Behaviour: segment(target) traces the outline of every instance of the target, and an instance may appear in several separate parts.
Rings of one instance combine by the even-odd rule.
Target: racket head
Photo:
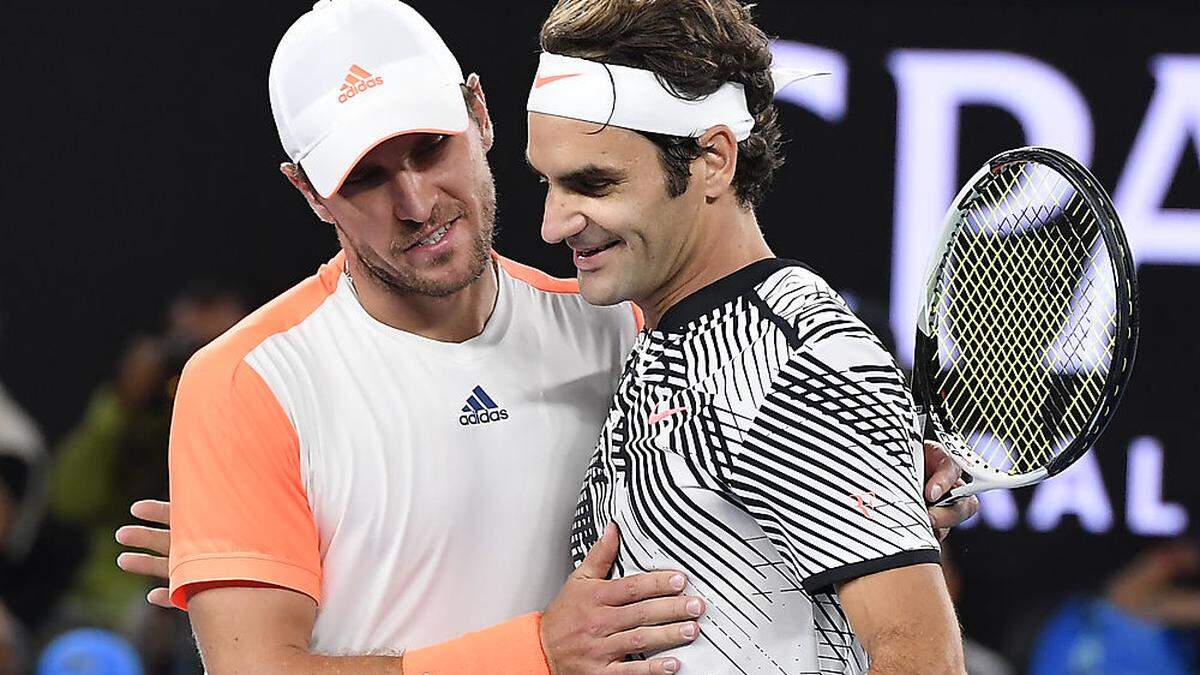
[[[1087,451],[1108,425],[1127,387],[1138,341],[1138,308],[1135,270],[1126,238],[1110,198],[1089,170],[1063,153],[1048,148],[1030,147],[1003,152],[989,160],[956,195],[929,266],[918,318],[913,377],[913,392],[929,426],[951,455],[983,487],[1016,487],[1030,484],[1063,471]]]

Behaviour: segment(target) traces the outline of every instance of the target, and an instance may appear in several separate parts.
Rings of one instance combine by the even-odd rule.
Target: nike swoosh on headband
[[[560,80],[579,76],[583,73],[569,73],[567,74],[563,74],[537,77],[534,82],[533,88],[536,89]]]
[[[633,130],[685,137],[699,137],[715,126],[727,125],[739,142],[749,138],[756,122],[748,108],[743,84],[728,81],[709,94],[697,99],[683,99],[665,87],[659,75],[647,70],[544,52],[539,56],[539,69],[527,102],[527,111]],[[771,72],[774,91],[817,74],[812,71],[780,69]],[[564,78],[581,76],[580,85],[549,88],[544,86]]]

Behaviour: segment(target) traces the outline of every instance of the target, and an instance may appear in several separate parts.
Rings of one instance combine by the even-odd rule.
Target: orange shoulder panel
[[[493,253],[493,257],[503,268],[512,277],[525,282],[538,289],[549,292],[578,294],[580,291],[578,281],[574,279],[563,279],[554,277],[534,268]],[[635,303],[629,303],[632,310],[637,331],[641,331],[645,323],[642,311]]]
[[[242,582],[280,586],[320,599],[321,575],[318,536],[301,477],[298,436],[278,399],[258,373],[244,361],[246,356],[267,338],[297,325],[318,308],[335,289],[344,258],[341,253],[311,277],[264,306],[195,355],[185,367],[175,401],[169,447],[172,543],[169,561],[171,600],[185,609],[189,592],[216,582]]]
[[[549,292],[579,294],[578,280],[556,278],[534,268],[493,253],[493,257],[510,276],[529,284],[535,288]]]
[[[321,265],[317,272],[256,310],[208,346],[205,350],[219,350],[233,360],[239,361],[265,340],[273,335],[286,331],[300,323],[311,314],[335,291],[345,264],[345,252],[341,251],[328,262]]]

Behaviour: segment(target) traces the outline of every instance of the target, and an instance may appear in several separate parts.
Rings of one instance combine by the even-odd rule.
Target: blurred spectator
[[[0,602],[0,675],[14,675],[28,671],[29,653],[29,641],[23,629]]]
[[[60,635],[48,645],[38,662],[37,675],[142,675],[143,671],[138,655],[131,644],[122,637],[107,631],[96,629],[77,629]]]
[[[118,570],[114,561],[121,549],[114,539],[114,531],[128,520],[128,505],[137,499],[152,497],[167,498],[167,449],[173,395],[185,361],[199,348],[231,327],[245,315],[244,304],[237,293],[213,283],[193,284],[173,300],[168,308],[167,329],[163,335],[134,337],[118,364],[114,380],[95,389],[82,419],[60,445],[49,475],[49,511],[55,523],[74,529],[87,547],[77,568],[68,575],[65,593],[57,608],[55,628],[85,625],[117,630],[134,637],[143,654],[147,672],[168,671],[175,647],[170,636],[187,626],[174,613],[147,606],[144,600],[146,581]]]
[[[1200,548],[1193,543],[1178,541],[1157,545],[1144,552],[1119,571],[1099,598],[1074,598],[1063,605],[1047,622],[1037,641],[1030,669],[1031,675],[1122,675],[1128,674],[1183,675],[1197,672],[1195,632],[1200,626],[1200,590],[1182,584],[1200,573]]]
[[[25,558],[43,511],[42,477],[45,455],[44,445],[40,432],[32,420],[16,403],[0,385],[0,553],[6,560],[13,561]]]
[[[16,571],[24,563],[41,517],[43,507],[42,482],[45,454],[41,434],[32,420],[0,385],[0,675],[27,671],[29,643],[25,629],[9,609],[11,590],[18,585]]]

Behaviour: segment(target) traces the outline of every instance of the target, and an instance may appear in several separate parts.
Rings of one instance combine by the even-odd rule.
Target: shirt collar
[[[690,322],[719,308],[750,291],[779,270],[789,267],[800,267],[811,269],[803,263],[793,260],[778,258],[766,258],[752,263],[704,287],[681,300],[664,313],[656,329],[661,332],[679,332]]]

